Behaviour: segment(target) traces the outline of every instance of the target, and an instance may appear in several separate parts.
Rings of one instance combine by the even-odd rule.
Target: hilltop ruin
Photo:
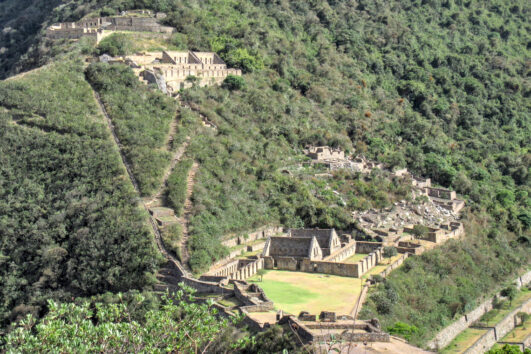
[[[150,32],[170,34],[174,32],[174,28],[168,26],[164,26],[158,23],[158,20],[165,17],[165,14],[159,13],[152,16],[150,12],[146,12],[143,17],[131,16],[102,17],[85,19],[75,22],[68,22],[55,24],[47,28],[45,36],[49,39],[78,39],[82,37],[94,37],[97,42],[116,31],[129,31]]]

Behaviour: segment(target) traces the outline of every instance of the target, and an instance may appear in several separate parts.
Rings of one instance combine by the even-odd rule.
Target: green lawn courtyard
[[[254,283],[261,287],[269,298],[275,303],[275,308],[296,315],[303,311],[318,315],[322,311],[333,311],[339,314],[350,314],[354,307],[361,290],[362,279],[314,273],[309,273],[275,270],[268,270],[263,277],[262,283],[257,275],[247,280]]]

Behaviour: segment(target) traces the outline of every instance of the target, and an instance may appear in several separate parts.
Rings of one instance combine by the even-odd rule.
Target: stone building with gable
[[[315,237],[322,251],[323,257],[326,257],[335,252],[341,248],[341,243],[339,238],[335,229],[291,229],[289,232],[289,236],[293,238],[304,238],[306,239]]]

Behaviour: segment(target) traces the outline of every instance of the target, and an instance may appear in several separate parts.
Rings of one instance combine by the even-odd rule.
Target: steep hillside
[[[158,260],[151,235],[146,225],[146,216],[139,210],[134,190],[125,175],[118,153],[111,142],[110,137],[89,85],[83,78],[81,61],[61,61],[14,80],[0,82],[0,276],[1,288],[0,323],[4,325],[18,315],[30,312],[37,313],[48,299],[69,300],[73,297],[99,294],[108,291],[123,291],[152,285]]]
[[[316,226],[348,229],[353,225],[349,210],[383,206],[408,195],[403,186],[385,182],[376,175],[367,180],[355,175],[339,175],[329,181],[311,177],[317,171],[298,169],[305,145],[329,145],[363,153],[395,167],[406,167],[442,186],[454,188],[466,198],[469,214],[465,215],[469,236],[465,241],[458,241],[407,262],[403,269],[391,277],[389,289],[379,289],[365,315],[380,315],[386,326],[400,320],[423,328],[414,340],[421,343],[458,314],[472,307],[479,295],[496,287],[529,264],[531,255],[530,142],[529,31],[530,2],[494,0],[319,1],[153,0],[87,2],[77,10],[75,1],[54,11],[47,19],[71,19],[99,8],[100,13],[112,13],[129,8],[149,8],[168,13],[165,23],[178,29],[167,45],[177,48],[218,52],[229,65],[244,69],[245,87],[233,90],[226,87],[194,88],[182,91],[179,106],[157,98],[134,81],[130,69],[92,65],[85,76],[102,95],[117,128],[122,124],[131,159],[138,158],[138,175],[146,176],[146,194],[154,190],[170,157],[157,151],[164,142],[173,109],[177,110],[182,129],[192,137],[185,157],[198,163],[190,222],[190,265],[198,272],[228,252],[218,242],[226,233],[247,231],[270,222],[289,226]],[[62,42],[40,46],[44,58],[60,56],[70,44]],[[58,123],[32,118],[32,124],[54,130]],[[330,191],[343,184],[348,191],[343,201]],[[217,129],[197,126],[202,116],[214,123]],[[51,108],[75,105],[61,105],[62,95],[57,95]],[[71,120],[63,120],[60,129],[73,129]],[[13,71],[21,62],[14,59],[6,71]],[[96,53],[85,42],[83,53]],[[23,52],[12,43],[6,50]],[[14,18],[21,14],[15,7],[10,8]],[[66,74],[81,80],[80,72]],[[390,306],[378,307],[378,298]],[[30,197],[22,205],[35,205]],[[159,123],[150,127],[146,120]],[[13,102],[1,104],[10,109]],[[14,150],[8,154],[17,161]],[[437,309],[426,314],[427,307]]]

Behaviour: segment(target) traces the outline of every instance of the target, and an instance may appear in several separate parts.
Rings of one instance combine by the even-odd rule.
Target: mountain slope
[[[387,314],[373,306],[368,314],[380,315],[388,326],[399,320],[426,328],[414,340],[421,342],[457,315],[470,308],[481,294],[530,264],[530,152],[529,21],[530,4],[525,1],[433,0],[379,1],[281,1],[192,0],[182,1],[108,1],[87,5],[77,16],[98,7],[110,13],[130,7],[147,7],[168,13],[166,23],[178,29],[168,44],[184,49],[217,51],[228,64],[244,69],[245,89],[231,91],[223,87],[193,88],[181,93],[180,121],[198,123],[201,113],[219,129],[201,128],[194,134],[186,155],[198,163],[190,225],[191,266],[198,272],[227,253],[219,241],[226,233],[247,231],[267,223],[281,223],[286,226],[351,227],[350,209],[388,206],[395,198],[407,195],[399,185],[388,184],[377,177],[367,181],[357,176],[339,176],[329,182],[311,177],[316,172],[299,168],[306,144],[337,146],[351,152],[355,149],[392,166],[403,167],[430,178],[437,184],[455,189],[467,199],[468,238],[422,256],[421,260],[411,260],[393,279],[396,296],[386,292],[396,311]],[[328,188],[346,184],[350,190],[344,207]],[[41,48],[50,55],[61,54],[63,42]],[[72,7],[53,18],[72,18]],[[425,316],[427,304],[437,304],[437,310]],[[429,290],[425,283],[417,283],[419,277],[430,279]],[[464,281],[467,274],[474,274],[473,279]],[[441,285],[452,290],[444,294]],[[288,169],[293,175],[281,174]]]
[[[47,299],[69,300],[76,296],[86,296],[111,291],[123,291],[152,285],[158,258],[150,232],[146,225],[146,215],[141,213],[132,187],[125,177],[125,173],[88,84],[83,78],[81,62],[62,61],[15,80],[0,82],[0,212],[0,281],[3,285],[0,290],[0,323],[4,324],[19,314],[38,312]]]

